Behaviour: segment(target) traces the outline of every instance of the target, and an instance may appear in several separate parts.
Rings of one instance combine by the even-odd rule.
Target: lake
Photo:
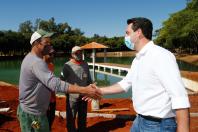
[[[20,71],[20,67],[22,60],[23,59],[17,59],[15,60],[1,60],[0,63],[0,81],[4,81],[10,83],[18,85]],[[96,80],[99,86],[104,85],[110,85],[115,83],[121,80],[121,78],[116,77],[99,73],[96,73]],[[130,65],[133,59],[134,58],[128,57],[110,57],[106,59],[107,64],[108,63],[126,64]],[[55,65],[55,74],[60,77],[60,73],[63,66],[65,62],[69,60],[68,58],[60,57],[57,58],[56,57],[54,61]],[[178,61],[178,63],[180,70],[197,71],[198,71],[198,67],[184,62],[182,61]],[[117,97],[123,98],[127,98],[131,96],[131,91],[127,92],[129,93],[120,94],[109,96],[104,96],[107,98],[119,98]],[[104,62],[104,58],[96,58],[96,62]],[[89,58],[85,60],[91,62],[91,59]]]

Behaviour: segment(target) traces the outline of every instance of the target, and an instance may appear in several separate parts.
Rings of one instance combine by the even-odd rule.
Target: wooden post
[[[94,58],[92,58],[93,62],[93,83],[95,80],[95,49],[93,49],[92,57]]]
[[[85,60],[85,56],[84,51],[83,49],[82,59]]]
[[[104,62],[105,64],[107,60],[106,57],[106,53],[107,55],[106,49],[104,49]]]

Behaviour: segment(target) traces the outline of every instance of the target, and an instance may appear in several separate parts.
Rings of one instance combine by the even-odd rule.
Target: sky
[[[154,31],[162,27],[162,23],[170,17],[170,15],[183,9],[186,7],[186,0],[1,0],[0,9],[0,30],[9,30],[18,31],[19,24],[28,20],[32,21],[34,23],[37,18],[40,18],[44,20],[48,20],[52,17],[56,18],[55,19],[56,23],[62,23],[66,22],[73,28],[79,28],[83,32],[86,37],[91,37],[95,34],[102,36],[112,37],[117,36],[124,36],[127,23],[126,24],[127,19],[134,17],[145,17],[149,19],[153,22]]]

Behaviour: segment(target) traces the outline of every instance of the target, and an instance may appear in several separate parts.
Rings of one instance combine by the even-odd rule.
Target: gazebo
[[[104,49],[105,54],[106,52],[106,48],[108,48],[108,47],[102,44],[96,43],[97,42],[93,42],[86,44],[80,47],[84,50],[87,49],[92,49],[92,56],[93,70],[93,81],[95,81],[95,57],[96,49]],[[83,54],[83,60],[84,58],[84,52]]]

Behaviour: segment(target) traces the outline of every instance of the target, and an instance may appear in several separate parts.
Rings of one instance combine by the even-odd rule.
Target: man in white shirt
[[[151,21],[146,18],[137,17],[137,18],[127,19],[127,25],[125,39],[125,44],[128,48],[136,50],[137,52],[136,56],[132,63],[131,68],[125,78],[119,82],[111,86],[100,88],[103,95],[106,94],[113,94],[117,93],[126,92],[132,86],[132,95],[133,105],[136,112],[137,116],[133,123],[131,130],[133,132],[140,132],[144,131],[151,132],[175,132],[176,130],[179,132],[189,132],[189,109],[190,105],[187,93],[182,82],[179,69],[175,58],[173,54],[167,50],[154,44],[151,40],[153,27]]]

